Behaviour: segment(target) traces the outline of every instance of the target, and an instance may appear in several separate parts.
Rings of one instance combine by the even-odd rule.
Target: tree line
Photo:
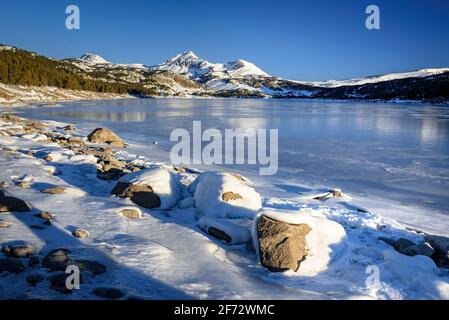
[[[101,80],[89,78],[80,73],[75,72],[75,67],[67,62],[50,59],[33,53],[18,49],[13,50],[0,50],[0,82],[8,84],[31,86],[52,86],[66,89],[91,91],[109,93],[151,95],[154,93],[138,84],[122,83],[118,82],[109,82]]]

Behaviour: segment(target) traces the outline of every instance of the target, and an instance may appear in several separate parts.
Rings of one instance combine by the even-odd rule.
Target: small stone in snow
[[[77,229],[73,231],[72,230],[72,234],[74,237],[81,238],[85,238],[90,236],[90,234],[87,230],[81,229]]]
[[[35,286],[36,286],[36,284],[40,282],[45,279],[44,278],[42,275],[38,274],[34,274],[29,276],[28,277],[27,275],[26,280],[30,285]]]
[[[53,187],[47,188],[41,191],[42,193],[49,194],[61,194],[65,192],[65,188],[56,186],[58,187]]]

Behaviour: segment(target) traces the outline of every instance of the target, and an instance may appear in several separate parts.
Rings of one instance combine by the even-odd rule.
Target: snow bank
[[[338,223],[324,218],[320,213],[316,213],[313,209],[308,209],[299,211],[282,211],[264,210],[259,213],[253,223],[252,232],[253,245],[259,255],[259,245],[257,233],[257,223],[260,217],[264,215],[272,219],[290,224],[306,224],[310,226],[312,230],[305,236],[308,253],[304,261],[301,262],[299,269],[295,274],[305,276],[313,276],[325,271],[336,255],[344,249],[345,245],[346,232],[342,226]]]
[[[198,222],[198,226],[206,232],[209,233],[209,228],[212,227],[222,231],[231,237],[231,241],[225,243],[230,244],[240,244],[244,243],[251,242],[251,233],[249,228],[236,224],[232,222],[228,219],[218,218],[205,217],[201,217]]]
[[[181,197],[181,187],[178,181],[172,173],[164,169],[158,168],[151,168],[128,174],[120,178],[118,182],[129,183],[135,185],[144,185],[151,186],[153,192],[159,196],[161,203],[159,209],[166,210],[173,207]]]
[[[256,211],[261,208],[261,197],[256,191],[240,178],[229,173],[221,172],[207,172],[202,174],[194,181],[189,189],[194,193],[195,203],[200,214],[213,217],[230,218],[243,218],[241,217],[253,218]],[[231,195],[226,199],[225,194]]]

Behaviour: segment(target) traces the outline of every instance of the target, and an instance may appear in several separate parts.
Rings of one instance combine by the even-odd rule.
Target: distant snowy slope
[[[96,54],[88,53],[86,53],[78,59],[87,63],[94,64],[109,64],[111,63],[102,57]]]
[[[409,72],[397,73],[393,73],[382,75],[366,77],[350,79],[346,80],[329,80],[321,82],[317,82],[297,81],[297,82],[302,84],[315,86],[322,87],[332,88],[344,86],[355,86],[359,85],[370,84],[387,81],[410,78],[419,78],[442,74],[443,73],[449,72],[449,68],[431,68],[429,69],[423,69]]]

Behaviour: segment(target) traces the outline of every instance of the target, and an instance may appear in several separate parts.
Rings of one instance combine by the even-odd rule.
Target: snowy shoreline
[[[0,244],[24,241],[31,244],[42,257],[50,250],[64,247],[70,249],[74,257],[99,260],[109,271],[104,275],[86,278],[86,290],[65,295],[48,288],[44,281],[30,288],[23,278],[37,272],[45,278],[49,274],[44,270],[26,270],[19,275],[12,274],[0,279],[0,298],[16,298],[24,293],[30,298],[84,299],[97,297],[88,293],[100,284],[119,288],[127,294],[150,299],[181,297],[228,299],[279,299],[283,298],[304,299],[335,299],[364,298],[391,299],[449,299],[449,274],[446,269],[437,267],[431,258],[422,255],[408,256],[400,253],[380,238],[395,239],[405,238],[418,244],[424,241],[424,235],[410,230],[398,222],[371,213],[351,203],[351,199],[335,192],[316,190],[295,199],[281,198],[261,198],[261,209],[275,211],[279,215],[305,216],[338,225],[346,234],[329,253],[331,258],[326,259],[318,252],[318,261],[326,261],[315,274],[290,271],[271,273],[261,266],[247,233],[253,230],[246,220],[247,214],[237,215],[235,211],[224,211],[221,217],[207,217],[209,199],[196,198],[196,188],[188,187],[198,176],[198,171],[179,168],[130,153],[127,148],[107,151],[108,160],[100,164],[108,147],[87,142],[87,133],[65,123],[46,121],[42,123],[3,117],[0,123],[1,164],[4,169],[0,176],[7,193],[31,203],[34,207],[49,212],[56,217],[49,227],[35,228],[37,219],[24,213],[1,214],[0,218],[11,225],[0,230]],[[134,179],[142,173],[152,169],[157,168],[169,173],[181,184],[176,199],[172,199],[159,209],[144,209],[129,199],[112,197],[109,193],[119,179],[124,183],[154,181],[149,177]],[[225,223],[225,230],[237,239],[227,244],[206,232],[211,225],[219,228]],[[380,269],[380,283],[370,286],[367,282],[366,268],[373,265]],[[71,235],[79,227],[89,231],[90,236],[79,240]],[[43,190],[56,186],[65,189],[61,194],[42,194]],[[199,188],[205,196],[208,189],[214,190],[213,182]],[[130,208],[135,210],[137,219],[126,217]],[[227,228],[229,222],[237,223],[238,227]],[[158,192],[165,192],[166,185],[160,185]],[[157,294],[153,288],[163,288],[163,293]],[[20,283],[12,289],[11,281]]]

